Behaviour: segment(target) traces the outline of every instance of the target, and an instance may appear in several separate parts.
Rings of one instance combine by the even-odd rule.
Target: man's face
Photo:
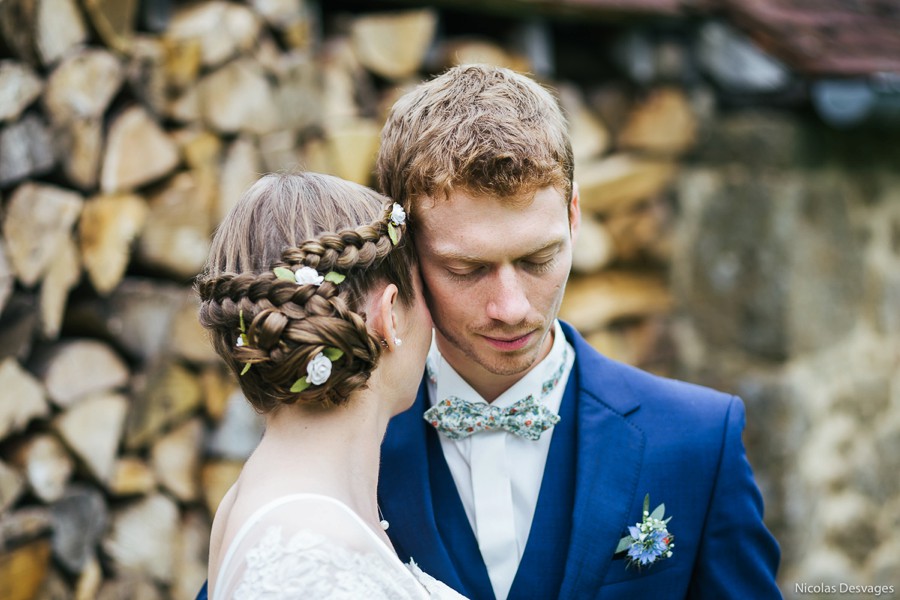
[[[573,240],[580,220],[577,192],[569,209],[561,191],[547,186],[532,196],[505,200],[487,196],[474,196],[464,191],[456,191],[446,200],[425,200],[417,211],[415,237],[428,304],[431,310],[439,349],[451,365],[472,384],[497,375],[515,381],[549,352],[553,340],[548,334],[559,309],[571,265]]]

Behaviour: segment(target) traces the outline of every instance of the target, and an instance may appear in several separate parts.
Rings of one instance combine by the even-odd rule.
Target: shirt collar
[[[556,380],[556,386],[567,361],[568,345],[558,320],[554,320],[553,329],[553,343],[549,353],[539,363],[517,382],[493,401],[493,406],[508,407],[531,394],[541,402],[548,392],[546,384]],[[436,386],[435,393],[431,399],[432,406],[441,399],[456,396],[472,402],[486,402],[443,358],[433,337],[426,364],[426,369],[431,384]]]

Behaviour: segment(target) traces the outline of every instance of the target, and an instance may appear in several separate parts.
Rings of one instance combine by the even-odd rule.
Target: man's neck
[[[509,375],[499,374],[489,371],[480,364],[469,357],[461,353],[438,333],[435,337],[435,341],[443,359],[458,373],[460,377],[488,403],[492,402],[522,379],[547,357],[553,346],[555,330],[553,325],[547,334],[542,348],[534,361],[526,370]]]

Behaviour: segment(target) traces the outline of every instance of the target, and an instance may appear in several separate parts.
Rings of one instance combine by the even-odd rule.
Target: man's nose
[[[489,300],[487,306],[487,313],[491,319],[510,324],[521,323],[526,317],[530,308],[525,288],[514,268],[510,266],[499,269],[490,283]]]

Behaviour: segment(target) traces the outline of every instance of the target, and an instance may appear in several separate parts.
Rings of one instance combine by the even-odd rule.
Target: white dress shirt
[[[456,441],[439,434],[441,446],[471,527],[477,539],[497,600],[506,600],[524,551],[532,523],[553,431],[551,427],[536,441],[528,440],[501,430],[483,432]],[[554,413],[558,413],[567,381],[574,363],[574,350],[566,340],[558,321],[553,326],[554,341],[549,354],[520,380],[493,401],[492,405],[506,408],[531,394]],[[470,402],[486,402],[441,356],[433,342],[428,357],[429,382],[428,389],[431,407],[441,400],[454,395]],[[543,396],[544,383],[558,377],[558,384]]]

